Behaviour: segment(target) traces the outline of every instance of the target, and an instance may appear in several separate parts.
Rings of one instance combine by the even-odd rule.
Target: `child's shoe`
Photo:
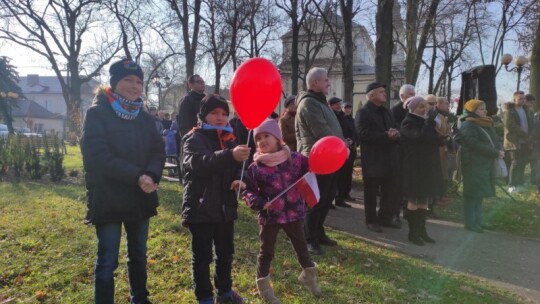
[[[257,287],[259,294],[263,300],[264,300],[269,303],[274,304],[281,304],[281,302],[275,295],[272,287],[270,283],[270,276],[265,276],[267,277],[260,278],[256,280]]]
[[[230,289],[230,291],[221,295],[217,297],[216,304],[235,304],[244,303],[244,299],[234,291]]]
[[[313,267],[304,268],[302,272],[299,276],[298,279],[313,295],[318,297],[322,295],[322,292],[317,282],[317,269],[315,266]]]

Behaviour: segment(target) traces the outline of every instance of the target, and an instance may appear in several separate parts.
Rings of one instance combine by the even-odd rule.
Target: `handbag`
[[[496,157],[493,162],[493,166],[494,176],[497,178],[506,178],[508,175],[508,170],[506,164],[503,159]],[[494,148],[496,148],[491,138],[487,132],[482,128],[480,128],[486,135]]]

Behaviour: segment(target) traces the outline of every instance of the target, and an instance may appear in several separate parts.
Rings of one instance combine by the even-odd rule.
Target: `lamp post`
[[[515,67],[511,68],[508,67],[513,58],[512,55],[508,54],[504,54],[501,58],[501,62],[505,67],[506,71],[511,72],[517,72],[518,77],[517,84],[517,91],[519,91],[520,87],[521,76],[522,70],[530,68],[527,65],[529,61],[528,57],[522,56],[517,56],[514,61]]]
[[[156,73],[152,78],[152,82],[154,86],[158,88],[158,110],[160,110],[162,109],[162,105],[161,98],[162,98],[161,93],[161,89],[164,88],[168,87],[170,79],[171,78],[166,75],[164,78],[165,83],[161,82],[161,77],[160,75]]]

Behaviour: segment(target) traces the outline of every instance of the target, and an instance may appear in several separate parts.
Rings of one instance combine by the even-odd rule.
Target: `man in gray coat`
[[[308,90],[297,95],[296,101],[298,108],[295,123],[295,129],[298,147],[298,151],[304,155],[308,156],[314,144],[320,139],[327,136],[336,136],[340,138],[345,142],[339,122],[336,116],[332,110],[327,104],[326,96],[330,86],[327,71],[326,69],[316,67],[309,70],[306,76]],[[306,213],[305,222],[305,232],[308,249],[311,254],[319,255],[323,253],[320,245],[335,246],[337,242],[329,238],[326,234],[323,226],[336,192],[336,173],[325,175],[317,175],[317,180],[320,192],[320,199],[318,204]]]

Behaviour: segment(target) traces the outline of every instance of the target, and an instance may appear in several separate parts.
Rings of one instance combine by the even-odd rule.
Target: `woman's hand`
[[[246,189],[246,184],[240,180],[236,180],[232,182],[230,189],[233,190],[238,191],[239,189],[242,190]]]

